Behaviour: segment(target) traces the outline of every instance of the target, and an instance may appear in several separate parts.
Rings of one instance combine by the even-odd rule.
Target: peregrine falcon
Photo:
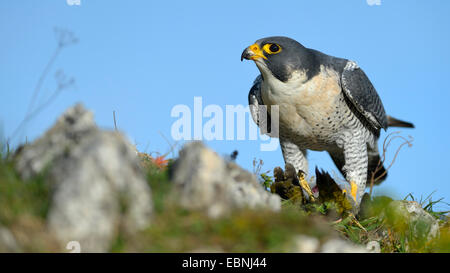
[[[285,37],[269,37],[258,40],[245,49],[241,55],[241,59],[253,60],[260,72],[249,93],[249,102],[252,118],[262,130],[259,106],[264,105],[269,109],[264,116],[269,116],[271,106],[278,105],[279,113],[278,119],[279,124],[278,135],[285,163],[291,163],[298,170],[307,175],[308,167],[306,156],[306,150],[327,151],[337,167],[350,184],[351,195],[358,206],[364,193],[367,181],[378,165],[380,157],[377,144],[381,128],[385,130],[390,126],[414,128],[413,124],[399,120],[386,115],[383,105],[374,87],[362,69],[353,61],[327,55],[316,50],[307,48],[295,40]],[[383,175],[382,180],[386,178],[384,167],[375,174],[378,176]],[[270,132],[270,117],[265,125]],[[305,190],[309,188],[306,181]]]

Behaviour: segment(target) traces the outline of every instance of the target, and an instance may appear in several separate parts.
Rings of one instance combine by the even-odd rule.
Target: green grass
[[[45,219],[50,205],[50,188],[46,181],[44,173],[27,181],[21,180],[14,168],[12,160],[3,158],[0,158],[0,223],[5,224],[10,224],[18,217],[26,214],[35,217]]]
[[[27,252],[49,252],[62,251],[55,239],[47,230],[45,221],[50,205],[50,188],[45,177],[45,172],[31,179],[25,181],[20,178],[14,167],[14,163],[10,156],[0,156],[0,225],[8,228],[14,235],[20,247],[20,251]]]
[[[324,221],[316,217],[308,217],[306,213],[293,207],[283,209],[281,213],[253,210],[241,210],[234,212],[227,216],[216,219],[212,219],[200,212],[188,211],[179,207],[168,199],[171,188],[171,184],[167,170],[162,170],[144,162],[148,174],[147,178],[152,190],[152,196],[154,203],[155,213],[151,226],[142,232],[126,239],[122,233],[118,235],[111,251],[116,252],[130,251],[135,252],[171,252],[210,251],[243,252],[286,252],[292,243],[292,238],[299,234],[306,234],[319,238],[324,238],[333,234],[332,228]]]
[[[123,246],[122,251],[165,252],[184,252],[212,250],[231,252],[286,252],[294,236],[298,234],[307,234],[314,237],[321,238],[328,236],[331,230],[326,223],[306,216],[297,210],[287,209],[280,213],[245,210],[237,211],[228,216],[212,220],[200,212],[191,212],[175,207],[167,207],[163,213],[158,213],[154,219],[154,223],[146,230],[140,234],[136,240],[130,240],[131,244]]]
[[[355,243],[364,245],[373,240],[380,242],[382,252],[450,252],[450,226],[448,222],[448,212],[435,211],[435,206],[443,200],[433,200],[429,197],[420,200],[423,208],[441,222],[440,237],[432,240],[426,240],[424,236],[412,237],[411,227],[400,217],[386,210],[392,200],[387,197],[379,197],[372,200],[357,224],[352,217],[345,217],[340,221],[336,221],[341,217],[337,212],[336,206],[331,202],[320,204],[306,205],[284,199],[280,213],[254,210],[238,210],[225,217],[212,219],[200,212],[184,210],[169,200],[172,184],[170,183],[168,169],[155,166],[148,158],[142,158],[142,164],[147,174],[147,180],[151,188],[155,212],[150,226],[141,232],[129,235],[120,230],[111,244],[111,252],[175,252],[208,251],[243,252],[287,252],[293,249],[293,237],[302,234],[318,238],[322,242],[331,237],[341,236]],[[50,204],[50,188],[45,179],[45,173],[27,181],[23,181],[14,169],[14,161],[1,156],[0,163],[0,224],[9,228],[17,238],[22,247],[22,251],[40,252],[44,251],[66,251],[59,248],[46,229],[45,221]],[[262,187],[269,187],[274,179],[266,174],[262,178]],[[420,222],[415,229],[426,234],[426,228],[421,230]],[[414,200],[412,196],[407,197]]]
[[[440,222],[440,236],[432,239],[427,238],[429,225],[424,222],[412,222],[405,218],[405,215],[399,213],[389,205],[392,200],[386,197],[375,197],[368,205],[368,212],[359,222],[360,226],[356,225],[348,218],[336,224],[335,228],[344,236],[359,244],[366,244],[371,241],[379,241],[382,252],[412,252],[417,253],[432,252],[450,252],[450,238],[448,218],[442,216],[446,213],[432,211],[432,205],[423,202],[422,207]]]

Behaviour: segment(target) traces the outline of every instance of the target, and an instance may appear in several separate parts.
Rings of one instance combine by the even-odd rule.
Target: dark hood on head
[[[278,54],[264,54],[267,58],[264,62],[275,77],[283,82],[287,82],[294,71],[302,70],[306,72],[308,79],[309,79],[319,72],[319,65],[314,55],[310,50],[291,38],[279,36],[274,36],[260,39],[255,42],[262,48],[266,44],[270,43],[279,45],[282,49]]]

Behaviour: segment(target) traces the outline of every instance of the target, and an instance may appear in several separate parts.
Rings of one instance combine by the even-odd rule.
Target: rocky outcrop
[[[401,201],[391,201],[385,211],[388,217],[391,221],[394,226],[404,226],[410,234],[412,239],[426,240],[430,240],[439,236],[439,223],[437,219],[424,210],[420,204],[414,201],[407,201],[405,200]]]
[[[44,171],[52,191],[52,199],[47,218],[49,230],[58,238],[63,247],[70,241],[80,242],[81,252],[103,252],[108,250],[120,226],[127,232],[133,232],[145,227],[149,224],[152,213],[152,206],[151,193],[142,171],[134,148],[120,133],[101,130],[95,124],[92,113],[84,109],[83,105],[76,105],[65,112],[45,135],[31,144],[26,146],[18,153],[16,161],[16,168],[23,178],[29,178]]]
[[[233,162],[225,160],[199,142],[191,142],[184,147],[180,152],[179,157],[172,168],[171,177],[174,184],[173,193],[173,198],[183,207],[189,209],[205,211],[210,217],[217,217],[239,208],[265,209],[277,211],[281,209],[281,202],[279,196],[270,193],[263,188],[254,175],[243,169]]]

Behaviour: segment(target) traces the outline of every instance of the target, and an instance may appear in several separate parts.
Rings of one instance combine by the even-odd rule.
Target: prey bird
[[[271,107],[278,105],[278,135],[285,163],[293,165],[296,171],[307,175],[308,171],[307,150],[327,151],[335,164],[350,185],[350,195],[358,207],[364,193],[367,181],[376,169],[380,159],[378,144],[381,129],[385,130],[390,126],[414,128],[413,124],[396,119],[386,115],[382,102],[374,87],[362,69],[353,61],[327,55],[316,50],[307,48],[295,40],[285,37],[268,37],[260,39],[245,49],[240,58],[254,61],[260,72],[253,84],[248,97],[252,118],[262,130],[262,122],[270,130],[270,119]],[[386,178],[385,168],[378,168],[377,176],[383,176],[380,182]],[[303,176],[300,183],[306,191],[311,191]],[[267,113],[262,114],[260,105],[266,107]],[[264,122],[264,117],[268,117]]]

